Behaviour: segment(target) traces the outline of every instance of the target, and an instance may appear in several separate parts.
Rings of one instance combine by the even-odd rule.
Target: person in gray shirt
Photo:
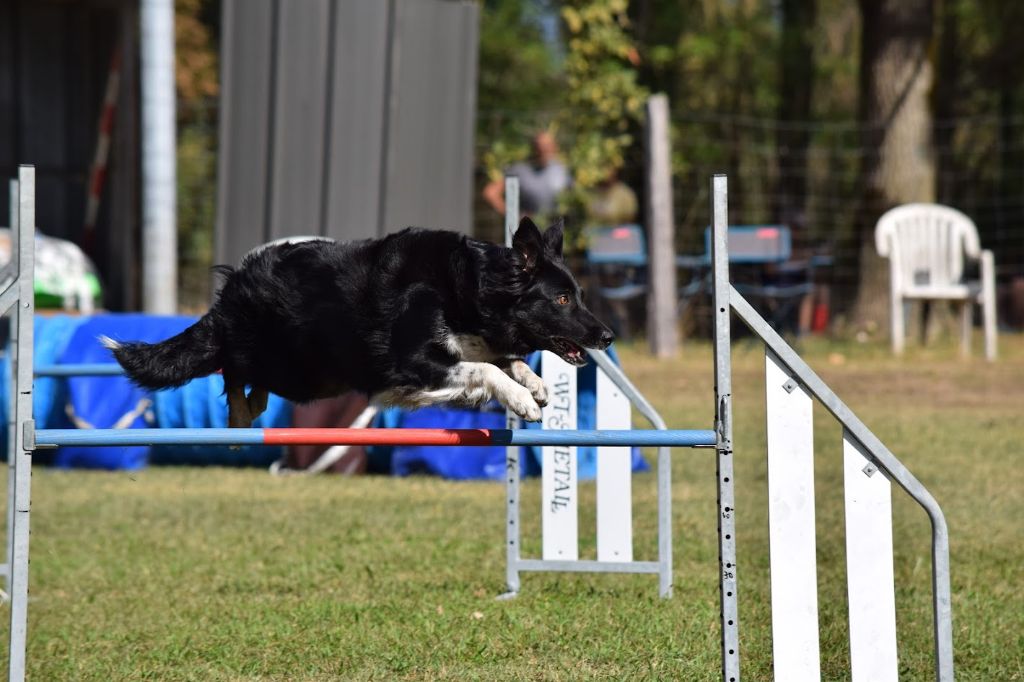
[[[558,195],[572,184],[571,177],[568,169],[558,158],[559,149],[552,134],[543,130],[532,138],[532,158],[527,162],[518,162],[506,169],[505,175],[518,177],[520,185],[520,206],[524,215],[547,216],[556,209]],[[489,183],[483,190],[483,197],[498,213],[505,214],[504,179],[498,179]]]

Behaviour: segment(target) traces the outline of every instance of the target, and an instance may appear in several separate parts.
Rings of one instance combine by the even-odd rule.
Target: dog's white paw
[[[527,421],[538,422],[542,420],[542,413],[541,408],[528,390],[524,388],[509,395],[505,406],[521,418]]]
[[[532,374],[524,379],[524,385],[530,392],[535,401],[539,406],[543,407],[548,404],[548,394],[546,386],[541,378],[534,374]]]
[[[542,378],[533,372],[527,363],[520,359],[512,360],[510,368],[510,374],[519,384],[527,388],[536,402],[542,407],[548,405],[548,392]]]

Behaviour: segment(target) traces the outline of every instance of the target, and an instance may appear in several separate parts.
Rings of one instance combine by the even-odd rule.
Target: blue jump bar
[[[34,371],[35,377],[61,377],[84,376],[118,376],[124,374],[124,369],[117,363],[81,363],[79,364],[62,364],[40,365],[35,367]]]
[[[477,444],[539,446],[550,445],[589,446],[663,446],[676,447],[715,446],[717,437],[713,430],[540,430],[528,429],[506,430],[457,430],[428,429],[416,430],[427,436],[410,438],[406,429],[319,429],[299,430],[291,429],[168,428],[164,429],[43,429],[35,432],[36,448],[48,448],[65,446],[209,445],[318,444],[387,444],[395,442],[420,442],[439,445],[458,445]]]

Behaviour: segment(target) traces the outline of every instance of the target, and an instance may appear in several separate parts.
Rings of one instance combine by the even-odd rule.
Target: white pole
[[[173,0],[142,0],[140,6],[140,21],[142,140],[143,266],[143,310],[148,313],[171,314],[177,312],[177,242],[175,93],[174,74],[174,23]]]

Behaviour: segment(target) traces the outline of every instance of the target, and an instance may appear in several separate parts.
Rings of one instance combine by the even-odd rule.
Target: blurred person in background
[[[611,226],[636,223],[638,203],[635,192],[618,178],[618,168],[613,168],[603,180],[591,191],[585,208],[587,224],[597,226]]]
[[[546,221],[556,209],[558,196],[571,185],[572,180],[569,170],[559,158],[559,149],[554,137],[550,132],[543,131],[536,134],[532,140],[532,152],[530,160],[516,163],[505,170],[505,176],[519,177],[521,213]],[[500,214],[504,214],[506,208],[504,196],[504,178],[499,178],[488,183],[483,190],[483,197],[491,207]]]

